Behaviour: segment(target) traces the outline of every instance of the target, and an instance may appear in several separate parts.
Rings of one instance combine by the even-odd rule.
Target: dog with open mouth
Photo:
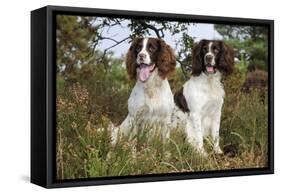
[[[116,143],[118,135],[127,135],[131,132],[135,133],[137,129],[140,130],[145,126],[151,126],[156,125],[161,128],[163,137],[167,139],[170,133],[168,127],[171,122],[171,115],[174,108],[173,94],[170,87],[167,77],[175,70],[176,62],[176,58],[173,49],[161,39],[155,38],[135,38],[132,43],[126,56],[126,66],[127,72],[131,80],[135,81],[135,85],[130,95],[128,102],[128,114],[125,120],[121,124],[121,125],[113,130],[112,137],[113,143]]]
[[[173,115],[173,122],[175,122],[177,126],[184,129],[188,140],[202,155],[207,155],[203,147],[203,139],[208,136],[211,137],[215,153],[221,154],[222,151],[219,145],[219,135],[221,114],[225,93],[221,80],[222,76],[227,76],[232,73],[234,65],[234,50],[222,41],[218,40],[208,40],[202,39],[194,48],[192,54],[192,76],[174,96],[174,100],[176,105]]]

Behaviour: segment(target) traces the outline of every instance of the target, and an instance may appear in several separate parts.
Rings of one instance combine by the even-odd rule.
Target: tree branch
[[[191,66],[187,64],[184,63],[184,62],[177,58],[176,61],[180,64],[181,70],[185,78],[186,81],[188,79],[187,72],[191,72]]]
[[[163,38],[164,37],[163,28],[158,29],[154,26],[146,23],[146,22],[141,21],[140,24],[146,27],[147,28],[148,28],[154,31],[158,38]],[[160,34],[161,30],[162,31],[161,35],[162,34],[161,36]]]
[[[103,54],[100,59],[100,61],[103,61],[107,52],[111,49],[117,46],[130,38],[130,36],[127,37],[119,41],[114,40],[116,41],[113,42],[117,42],[115,44],[105,49],[104,48]]]

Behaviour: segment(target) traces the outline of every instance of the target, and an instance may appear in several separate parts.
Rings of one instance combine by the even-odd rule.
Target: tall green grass
[[[152,136],[147,128],[130,138],[122,137],[115,146],[111,145],[110,129],[124,119],[127,113],[126,104],[132,86],[123,84],[113,82],[114,78],[108,77],[96,77],[91,81],[77,83],[68,85],[58,76],[57,81],[57,156],[57,179],[69,179],[94,177],[168,173],[217,170],[225,169],[258,168],[267,166],[267,134],[268,112],[267,99],[262,99],[258,91],[254,90],[249,93],[242,93],[240,89],[244,79],[238,72],[225,81],[226,98],[224,103],[221,124],[220,145],[224,151],[224,155],[216,155],[212,150],[212,145],[208,139],[205,140],[205,147],[208,152],[209,157],[202,157],[187,143],[184,133],[181,129],[174,129],[169,140],[165,144],[158,132]],[[173,89],[181,86],[182,81],[170,80]]]

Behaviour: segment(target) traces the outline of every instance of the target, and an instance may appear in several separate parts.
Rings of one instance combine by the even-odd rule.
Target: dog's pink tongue
[[[208,73],[213,73],[214,72],[214,68],[212,67],[206,67]]]
[[[140,71],[139,76],[140,80],[144,82],[145,81],[149,78],[150,73],[150,69],[149,66],[145,66],[141,68]]]
[[[151,65],[148,66],[148,65],[141,66],[139,74],[139,79],[143,82],[144,82],[149,78],[150,74],[153,69],[155,65],[155,64]]]

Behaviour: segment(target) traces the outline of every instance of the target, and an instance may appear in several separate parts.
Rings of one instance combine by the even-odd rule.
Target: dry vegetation
[[[253,90],[248,93],[242,93],[241,88],[245,78],[238,72],[225,81],[226,98],[223,109],[221,131],[221,146],[225,153],[220,156],[214,154],[211,150],[212,146],[206,138],[205,142],[206,148],[209,152],[209,158],[204,158],[197,154],[190,145],[186,142],[182,131],[176,128],[172,133],[169,142],[163,145],[162,140],[157,135],[148,141],[146,130],[144,130],[131,140],[123,139],[114,147],[110,144],[110,129],[112,122],[116,125],[122,121],[127,113],[126,103],[132,87],[126,79],[126,75],[117,69],[115,73],[96,70],[92,78],[86,78],[87,82],[82,81],[72,84],[66,84],[61,77],[57,76],[57,179],[67,179],[110,176],[118,176],[144,174],[201,171],[226,169],[257,168],[267,166],[267,153],[268,109],[266,96],[260,97],[259,91]],[[179,88],[184,81],[180,78],[182,73],[178,72],[169,80],[173,89]]]

